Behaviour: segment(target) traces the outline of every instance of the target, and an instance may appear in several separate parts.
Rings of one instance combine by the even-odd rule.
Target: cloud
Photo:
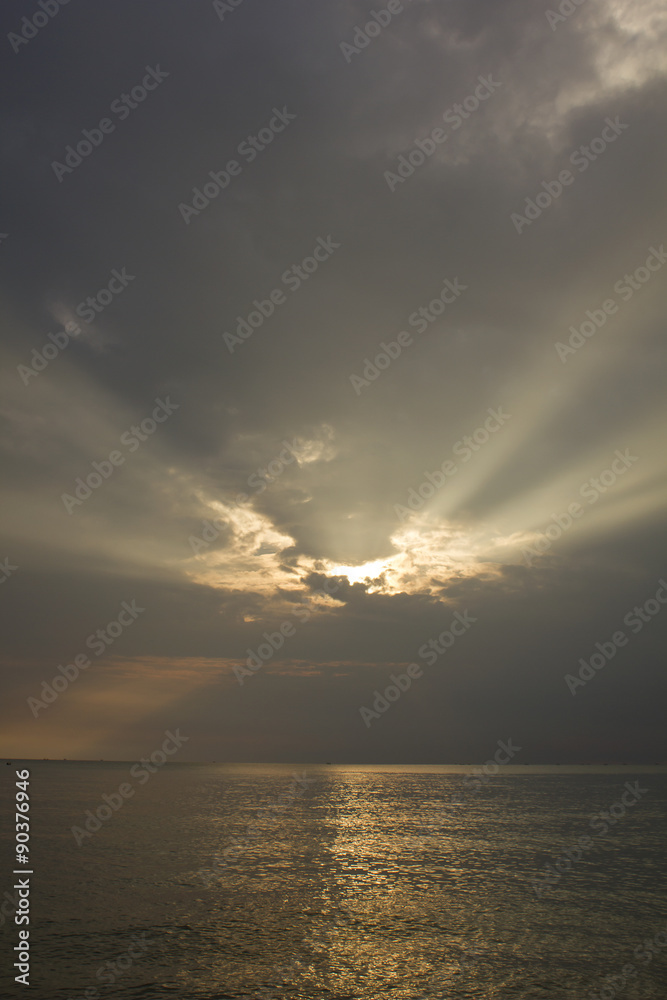
[[[13,198],[3,223],[4,326],[0,451],[4,459],[2,549],[20,568],[0,586],[7,613],[5,691],[19,711],[28,679],[39,683],[126,599],[136,596],[151,610],[100,674],[40,731],[38,749],[119,755],[125,742],[139,748],[145,727],[181,707],[206,757],[332,757],[422,760],[487,752],[510,724],[530,734],[537,758],[566,755],[568,726],[578,753],[616,754],[648,719],[637,753],[654,754],[659,731],[628,674],[609,675],[585,711],[567,701],[561,675],[663,571],[658,542],[664,530],[664,282],[639,270],[666,236],[658,209],[664,188],[665,10],[657,1],[588,0],[553,31],[543,9],[525,0],[436,3],[416,0],[348,64],[339,49],[369,12],[357,2],[314,11],[300,3],[243,8],[222,24],[208,5],[198,9],[170,0],[158,19],[123,1],[110,10],[73,9],[0,71],[17,99],[2,139]],[[399,704],[379,735],[356,734],[357,710],[377,672],[413,658],[454,607],[478,610],[480,623],[452,673],[443,672]],[[60,184],[50,168],[158,58],[170,78]],[[26,384],[18,372],[121,266],[137,278]],[[217,662],[227,674],[305,601],[311,616],[251,684],[235,690],[209,676]],[[244,160],[242,173],[186,227],[177,206],[234,156]],[[448,138],[392,193],[384,175],[438,126]],[[279,289],[286,300],[231,354],[222,336]],[[413,341],[357,395],[349,380],[403,331]],[[275,107],[297,115],[287,130],[249,160],[238,148],[269,121]],[[567,168],[574,178],[519,234],[511,219]],[[62,499],[118,449],[125,459],[69,513]],[[634,674],[649,691],[659,692],[653,637],[633,646]],[[121,439],[167,397],[179,408],[132,450]],[[442,116],[474,92],[482,76],[501,84],[456,128]],[[612,298],[619,308],[564,361],[557,350]],[[628,125],[580,170],[570,157],[601,135],[607,118]],[[440,314],[438,298],[446,278],[468,288]],[[144,694],[163,674],[166,699],[142,715]],[[327,237],[341,245],[315,269],[303,263]],[[97,738],[87,719],[107,703],[115,721]],[[627,448],[637,459],[612,481],[606,471]],[[554,526],[574,502],[584,511],[556,538]],[[497,432],[484,431],[489,411],[512,414]],[[330,600],[313,594],[325,579],[340,583]],[[550,545],[528,565],[524,551],[546,537]],[[304,264],[297,288],[284,281]]]

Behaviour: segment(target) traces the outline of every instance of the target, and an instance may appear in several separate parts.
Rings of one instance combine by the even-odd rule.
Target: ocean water
[[[511,766],[481,782],[464,781],[469,768],[430,766],[370,766],[167,764],[153,773],[131,771],[132,762],[14,762],[3,766],[0,893],[12,893],[14,768],[29,766],[31,806],[30,988],[14,983],[11,956],[18,934],[12,916],[3,916],[0,931],[2,997],[31,996],[50,1000],[268,998],[512,1000],[516,998],[663,1000],[667,997],[667,915],[665,839],[666,768],[546,768]],[[98,829],[87,837],[83,821],[105,804],[104,793],[119,807],[102,809]],[[117,792],[121,784],[135,791],[127,800]],[[547,864],[555,867],[547,884]]]

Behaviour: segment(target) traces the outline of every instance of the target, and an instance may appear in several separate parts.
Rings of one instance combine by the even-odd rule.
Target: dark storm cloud
[[[328,754],[316,732],[350,731],[337,753],[347,759],[435,759],[485,753],[511,722],[532,734],[532,757],[567,757],[567,720],[578,718],[580,752],[614,756],[621,717],[633,733],[646,721],[645,753],[655,754],[655,724],[636,688],[599,678],[586,716],[561,682],[567,664],[595,641],[609,608],[629,608],[663,573],[655,553],[664,483],[660,448],[664,307],[660,272],[625,302],[612,287],[667,236],[661,205],[664,173],[665,19],[659,3],[626,5],[590,0],[552,32],[543,5],[525,2],[413,2],[348,62],[340,48],[370,16],[365,4],[244,3],[220,20],[212,4],[170,3],[66,6],[15,54],[7,41],[2,80],[14,103],[3,122],[5,189],[12,194],[1,217],[6,339],[1,439],[6,465],[4,550],[23,570],[3,584],[10,691],[23,655],[30,682],[39,681],[121,602],[142,589],[151,613],[123,638],[117,656],[209,659],[224,676],[285,616],[287,581],[299,597],[336,567],[389,558],[402,544],[395,507],[483,423],[490,408],[505,407],[511,418],[433,499],[431,526],[486,538],[470,551],[468,568],[420,556],[402,578],[405,593],[369,593],[361,583],[341,584],[338,603],[318,612],[253,684],[232,693],[228,757]],[[385,734],[356,734],[358,704],[382,664],[409,661],[450,612],[468,603],[481,611],[451,688],[444,678],[415,685],[412,716],[402,700],[382,722]],[[625,447],[639,455],[637,465],[531,570],[516,556],[487,563],[490,532],[505,540],[540,529]],[[61,499],[166,397],[178,407],[88,498],[69,515]],[[564,364],[553,346],[612,295],[619,312]],[[438,126],[450,133],[437,152],[392,191],[384,175]],[[241,168],[225,190],[186,225],[180,206],[235,157]],[[574,182],[519,234],[510,217],[568,167]],[[26,385],[17,371],[68,320],[83,330]],[[115,126],[89,155],[59,180],[52,165],[107,115]],[[414,342],[358,394],[349,380],[405,329]],[[207,709],[217,682],[182,699],[212,756],[222,757]],[[421,333],[408,318],[438,296],[447,277],[468,287]],[[571,153],[601,134],[607,118],[627,126],[583,172],[570,162]],[[133,277],[90,324],[75,309],[125,268]],[[276,290],[284,297],[249,337],[229,351],[223,338]],[[442,115],[475,91],[481,77],[498,85],[457,130]],[[115,101],[141,83],[151,68],[165,77],[128,115],[111,110]],[[648,688],[658,689],[653,640],[640,635],[631,653]],[[238,145],[277,118],[295,115],[250,162]],[[448,739],[440,738],[436,707],[451,698],[475,735],[452,717]],[[307,278],[285,280],[317,246],[338,244]],[[280,657],[323,667],[323,680],[279,674]],[[18,27],[28,8],[11,2],[3,11],[4,36]],[[299,456],[257,487],[288,441]],[[215,516],[217,533],[199,556],[190,540]],[[326,664],[355,663],[342,682]],[[266,722],[273,703],[282,705],[283,722]],[[254,752],[247,732],[268,731]],[[15,702],[22,713],[28,685],[22,682]]]

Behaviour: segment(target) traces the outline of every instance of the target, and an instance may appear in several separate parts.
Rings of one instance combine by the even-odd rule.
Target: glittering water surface
[[[13,983],[8,960],[18,930],[9,919],[2,925],[3,995],[78,1000],[102,998],[382,998],[605,998],[665,1000],[667,993],[667,901],[665,895],[664,821],[667,792],[666,769],[509,768],[480,785],[463,782],[468,769],[453,767],[169,764],[141,784],[129,774],[131,763],[31,763],[33,893],[31,899],[32,984],[29,991]],[[127,781],[136,792],[78,847],[70,830]],[[2,891],[12,887],[9,798],[13,769],[3,769]],[[590,826],[592,815],[613,808],[615,823]],[[564,871],[549,887],[542,879],[547,863]],[[591,845],[577,862],[579,837],[591,836]]]

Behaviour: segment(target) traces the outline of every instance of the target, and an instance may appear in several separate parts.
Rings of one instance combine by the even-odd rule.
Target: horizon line
[[[380,762],[358,761],[354,762],[328,761],[306,761],[292,760],[268,761],[200,760],[194,761],[165,761],[161,768],[167,765],[176,766],[191,764],[205,765],[210,764],[233,765],[338,766],[410,766],[483,767],[478,761],[468,762],[392,762],[384,761]],[[499,769],[531,767],[572,767],[613,766],[632,767],[640,766],[661,767],[667,766],[667,760],[661,761],[601,761],[555,762],[551,761],[498,764]],[[59,763],[136,763],[135,758],[33,758],[16,756],[0,758],[7,765],[17,762],[40,763],[44,762]]]

